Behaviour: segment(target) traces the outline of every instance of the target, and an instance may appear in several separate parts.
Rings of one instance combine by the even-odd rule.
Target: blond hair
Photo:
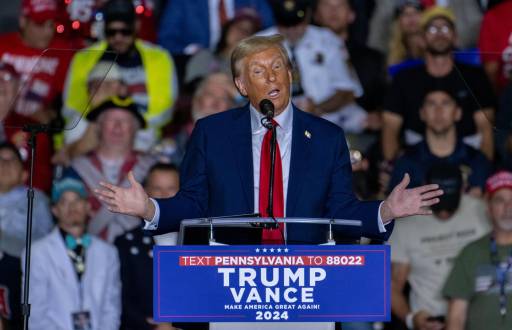
[[[388,66],[394,65],[401,62],[407,58],[407,50],[405,44],[405,37],[399,26],[399,21],[394,21],[392,28],[391,36],[388,48],[389,48],[387,63]]]
[[[279,50],[286,62],[287,67],[290,69],[292,68],[291,62],[287,51],[283,45],[284,37],[279,34],[268,36],[252,36],[244,39],[238,43],[238,44],[232,52],[231,57],[231,68],[233,79],[239,76],[241,71],[240,62],[245,58],[250,55],[264,51],[271,48],[275,48]]]
[[[401,30],[399,22],[395,21],[393,24],[391,38],[389,44],[389,48],[387,60],[387,65],[390,66],[401,63],[409,58],[413,59],[422,58],[424,54],[424,46],[419,46],[415,48],[410,45],[412,45],[408,39],[414,36],[418,36],[423,38],[423,32],[419,31],[408,36]]]

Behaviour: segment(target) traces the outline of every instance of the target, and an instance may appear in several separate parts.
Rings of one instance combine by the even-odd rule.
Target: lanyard
[[[508,280],[508,273],[512,267],[512,248],[507,259],[507,265],[503,268],[498,257],[497,245],[494,236],[491,236],[490,244],[491,256],[491,261],[496,269],[496,275],[499,286],[500,298],[499,296],[500,310],[500,314],[503,318],[506,314],[507,301],[506,292],[506,287]]]
[[[83,309],[84,291],[83,278],[85,271],[85,260],[86,246],[90,245],[90,240],[85,242],[80,241],[81,245],[77,247],[77,243],[69,234],[66,237],[67,253],[71,260],[72,261],[78,283],[79,289],[79,310],[82,311]]]
[[[77,255],[75,251],[68,249],[68,254],[72,261],[76,276],[76,279],[78,283],[79,289],[79,304],[80,312],[83,308],[83,290],[84,292],[83,285],[83,277],[85,270],[85,257],[84,259],[85,252],[85,248],[81,247],[82,252],[81,255]]]
[[[79,311],[83,311],[84,299],[84,289],[83,280],[78,280],[79,288]]]

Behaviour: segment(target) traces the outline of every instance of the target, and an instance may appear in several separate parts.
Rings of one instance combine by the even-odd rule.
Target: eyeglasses
[[[105,30],[105,33],[107,37],[112,37],[118,34],[118,33],[126,37],[130,36],[133,34],[133,30],[128,28],[114,29],[109,29],[109,28]]]
[[[447,25],[439,26],[435,26],[433,25],[428,27],[427,32],[428,33],[433,35],[438,34],[448,35],[453,30]]]

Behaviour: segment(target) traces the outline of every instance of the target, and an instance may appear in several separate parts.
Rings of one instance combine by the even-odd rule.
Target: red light
[[[68,5],[73,1],[71,0],[66,0],[64,1],[66,5]]]
[[[80,22],[78,21],[73,21],[72,24],[72,28],[76,30],[80,28]]]
[[[56,27],[57,34],[58,33],[63,33],[65,29],[64,25],[60,24]]]
[[[137,5],[135,9],[136,13],[137,14],[141,15],[140,14],[144,13],[145,9],[143,5],[138,5],[138,7]]]

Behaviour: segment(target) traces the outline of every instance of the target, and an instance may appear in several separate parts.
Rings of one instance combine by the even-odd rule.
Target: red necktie
[[[262,217],[268,217],[267,207],[268,208],[269,182],[271,163],[270,150],[272,130],[268,130],[264,137],[261,150],[260,167],[259,203],[259,211]],[[276,156],[274,170],[273,204],[273,213],[274,217],[284,217],[284,198],[283,187],[282,164],[279,145],[276,140]],[[280,224],[279,229],[263,229],[262,236],[262,244],[284,244],[282,234],[284,229],[282,224]],[[274,120],[273,125],[278,125]]]
[[[218,10],[219,20],[221,27],[228,21],[228,19],[224,2],[224,0],[220,0]]]

